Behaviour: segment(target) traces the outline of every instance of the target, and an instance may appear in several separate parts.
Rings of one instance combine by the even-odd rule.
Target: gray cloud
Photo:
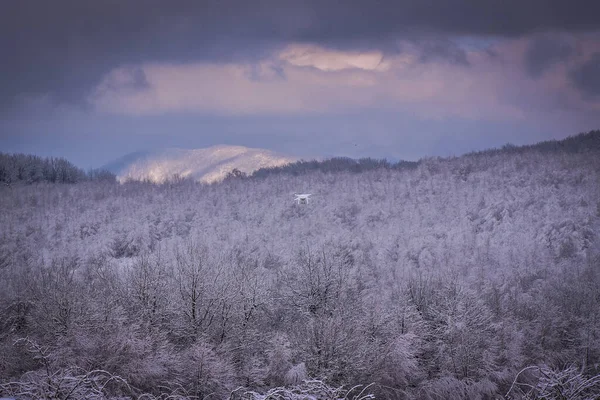
[[[377,48],[386,51],[397,51],[394,44],[397,38],[418,36],[424,34],[445,37],[453,35],[488,35],[513,37],[541,31],[587,31],[600,29],[600,3],[595,0],[568,2],[561,0],[507,0],[503,1],[487,0],[412,0],[365,2],[361,0],[309,0],[305,2],[212,0],[201,1],[183,0],[162,1],[158,0],[114,0],[92,1],[68,0],[6,0],[0,4],[0,108],[12,103],[20,95],[46,93],[60,101],[77,102],[99,81],[102,75],[116,66],[147,61],[164,61],[183,62],[205,60],[216,62],[259,59],[290,41],[315,43],[334,48]],[[444,56],[463,64],[465,59],[457,49],[440,47],[424,52],[429,56]],[[547,64],[542,61],[531,63],[534,73]],[[544,59],[533,52],[533,60]]]
[[[465,50],[450,41],[428,41],[420,44],[421,50],[420,62],[428,62],[436,60],[441,60],[458,65],[468,66],[469,62]]]
[[[557,63],[567,59],[576,52],[574,48],[568,41],[561,37],[554,35],[544,35],[534,39],[530,44],[525,53],[525,61],[527,73],[534,78],[540,77],[548,68]]]
[[[584,96],[595,99],[600,99],[600,52],[592,54],[592,57],[582,64],[572,70],[569,75],[571,80],[574,85]]]

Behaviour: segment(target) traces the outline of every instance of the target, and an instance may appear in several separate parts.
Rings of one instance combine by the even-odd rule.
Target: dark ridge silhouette
[[[278,167],[267,168],[259,169],[252,174],[252,177],[261,178],[276,174],[288,174],[296,176],[316,171],[327,173],[348,172],[359,173],[377,169],[394,169],[396,170],[416,168],[420,162],[400,161],[396,163],[391,163],[385,159],[363,158],[358,159],[358,160],[346,157],[335,157],[321,161],[313,160],[309,161],[303,160]]]
[[[596,151],[600,150],[600,130],[593,130],[586,133],[580,133],[561,140],[552,140],[540,142],[530,145],[517,146],[509,143],[500,148],[479,151],[466,154],[466,155],[499,154],[497,153],[512,154],[510,153],[519,154],[531,151],[537,151],[549,153],[563,152],[572,153],[582,153],[588,151]]]
[[[316,171],[327,173],[346,172],[359,173],[379,169],[408,170],[416,168],[424,160],[414,161],[407,161],[403,160],[393,163],[385,159],[364,158],[354,159],[347,157],[333,157],[322,161],[314,160],[302,160],[279,167],[263,168],[254,172],[250,177],[262,178],[277,174],[287,174],[296,176]],[[500,154],[521,154],[534,151],[545,153],[565,152],[570,153],[582,153],[588,151],[600,151],[600,130],[594,130],[589,132],[570,136],[562,140],[555,140],[545,141],[530,145],[519,146],[507,144],[500,148],[490,149],[468,153],[458,158],[484,156]]]

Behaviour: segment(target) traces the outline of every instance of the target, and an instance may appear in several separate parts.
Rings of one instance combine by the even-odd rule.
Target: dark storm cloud
[[[229,61],[236,57],[250,59],[263,56],[271,43],[262,43],[270,28],[265,24],[254,27],[250,36],[245,30],[243,15],[248,14],[242,2],[237,8],[239,15],[221,9],[218,2],[173,1],[168,3],[151,0],[145,1],[121,1],[113,0],[91,1],[58,0],[52,1],[12,0],[0,4],[0,83],[1,87],[0,104],[5,106],[19,95],[51,93],[60,101],[76,102],[111,69],[117,66],[145,61],[179,61],[206,60]]]
[[[541,76],[545,70],[557,63],[565,60],[574,54],[575,49],[570,43],[563,38],[549,35],[535,38],[530,44],[525,54],[525,60],[527,73],[533,78],[537,78]]]
[[[594,99],[600,99],[600,52],[597,52],[587,61],[575,68],[570,72],[569,76],[575,87],[585,96]]]
[[[166,61],[183,62],[205,60],[219,62],[257,59],[289,41],[309,42],[337,48],[364,48],[394,49],[394,39],[423,33],[445,37],[452,35],[479,35],[516,36],[539,31],[583,31],[599,29],[600,1],[590,0],[569,2],[562,0],[482,0],[478,1],[466,0],[375,0],[370,2],[359,0],[312,0],[301,2],[270,0],[249,1],[215,0],[194,1],[122,0],[85,1],[77,0],[7,0],[0,3],[0,105],[5,106],[21,95],[49,93],[60,101],[78,102],[104,74],[116,66],[147,61]],[[456,62],[464,62],[463,56],[451,48],[439,47],[423,54],[448,57]]]
[[[421,52],[420,61],[425,63],[427,62],[441,60],[449,62],[453,64],[468,66],[469,62],[465,50],[450,41],[430,41],[420,44]]]

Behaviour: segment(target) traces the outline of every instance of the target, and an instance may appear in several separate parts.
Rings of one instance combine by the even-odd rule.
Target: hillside
[[[226,146],[222,145],[201,149],[186,150],[182,149],[170,149],[154,152],[141,152],[128,155],[108,165],[108,169],[113,170],[117,175],[120,182],[131,180],[146,180],[157,183],[162,183],[175,177],[182,178],[189,178],[200,182],[209,183],[224,179],[230,171],[236,169],[246,174],[250,174],[258,169],[270,167],[275,167],[295,161],[295,158],[280,155],[268,150],[249,148],[241,146]]]
[[[238,387],[261,392],[283,385],[290,387],[307,378],[319,379],[331,386],[370,384],[369,392],[382,399],[472,399],[495,398],[546,398],[579,390],[577,398],[596,398],[600,392],[600,148],[576,143],[598,143],[598,131],[553,144],[496,150],[449,158],[429,158],[403,169],[382,163],[378,168],[323,170],[317,164],[297,163],[302,172],[258,173],[247,179],[228,179],[212,186],[185,180],[169,184],[86,182],[73,185],[36,185],[0,188],[0,279],[4,288],[0,292],[0,397],[64,387],[80,382],[74,390],[84,397],[97,389],[106,399],[148,393],[147,398],[226,398]],[[310,205],[298,205],[293,202],[293,193],[312,192]]]

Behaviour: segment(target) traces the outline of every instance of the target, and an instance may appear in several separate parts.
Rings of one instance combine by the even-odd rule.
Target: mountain
[[[186,150],[187,149],[168,149],[152,153],[141,152],[129,154],[109,164],[105,168],[117,174],[119,181],[134,180],[148,180],[159,183],[163,182],[176,176],[184,178],[188,178],[207,183],[219,181],[225,178],[228,173],[235,169],[250,174],[257,169],[281,166],[296,161],[296,159],[267,150],[240,146],[233,146],[219,145],[207,148]]]
[[[380,168],[400,170],[417,168],[423,160],[390,162],[384,159],[364,158],[357,160],[345,157],[334,157],[326,159],[305,161],[272,152],[268,150],[238,146],[229,146],[222,145],[201,149],[190,150],[178,149],[168,149],[155,152],[138,152],[128,154],[100,168],[116,174],[121,182],[129,179],[138,180],[149,180],[155,182],[163,182],[176,176],[187,177],[203,182],[215,182],[221,180],[235,168],[253,177],[264,177],[275,174],[285,174],[296,176],[318,171],[329,173],[345,171],[358,173]],[[600,131],[596,130],[569,137],[565,139],[540,142],[535,144],[520,146],[508,144],[503,147],[478,151],[466,154],[459,158],[462,162],[475,161],[482,157],[522,154],[537,152],[544,154],[559,153],[578,153],[600,150]]]
[[[152,153],[147,151],[138,151],[131,153],[127,154],[111,162],[100,167],[99,169],[108,171],[118,175],[120,173],[126,169],[130,165],[152,155]]]

